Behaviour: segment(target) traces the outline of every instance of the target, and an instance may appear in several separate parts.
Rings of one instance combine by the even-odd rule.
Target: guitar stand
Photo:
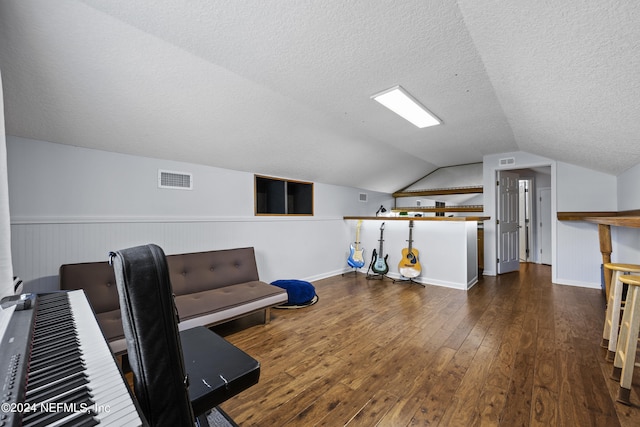
[[[343,277],[348,274],[353,273],[356,277],[358,273],[358,268],[355,267],[354,266],[352,271],[347,273],[348,272],[342,273],[341,277],[342,275]]]
[[[400,279],[393,279],[393,283],[400,282],[406,282],[413,283],[426,287],[426,285],[420,282],[416,281],[412,278],[405,278],[403,275],[402,277],[404,278]]]
[[[370,263],[367,271],[366,280],[378,280],[376,279],[382,280],[386,277],[389,277],[384,274],[375,273],[371,274],[370,272],[372,268],[374,262],[374,258],[372,256],[372,259]]]

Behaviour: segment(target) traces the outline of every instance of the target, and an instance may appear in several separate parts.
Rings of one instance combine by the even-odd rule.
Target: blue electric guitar
[[[356,231],[356,239],[355,243],[350,245],[350,254],[347,260],[348,265],[354,268],[359,268],[363,267],[365,263],[364,256],[364,249],[360,248],[360,231],[362,220],[359,220],[357,224]]]
[[[383,234],[385,223],[383,222],[380,228],[380,239],[379,252],[376,252],[374,248],[373,253],[373,260],[371,268],[375,273],[383,275],[389,271],[389,267],[387,261],[388,255],[383,255],[383,244],[384,240],[383,238]]]

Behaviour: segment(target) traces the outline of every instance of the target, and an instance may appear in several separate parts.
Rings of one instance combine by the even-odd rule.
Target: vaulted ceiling
[[[283,0],[261,1],[215,0],[1,0],[0,5],[0,56],[7,134],[39,140],[387,192],[398,190],[439,167],[480,162],[483,155],[521,150],[615,175],[640,162],[640,2],[633,0],[518,1],[508,0],[390,0]],[[418,129],[371,100],[370,95],[400,84],[444,121],[442,126]]]

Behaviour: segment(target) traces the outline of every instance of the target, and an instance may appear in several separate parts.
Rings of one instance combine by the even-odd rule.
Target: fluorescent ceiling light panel
[[[396,86],[370,97],[386,107],[418,127],[423,128],[441,124],[441,121],[436,117],[400,86]]]

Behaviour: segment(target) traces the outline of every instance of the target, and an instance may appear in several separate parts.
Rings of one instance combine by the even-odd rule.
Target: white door
[[[500,274],[519,270],[519,218],[518,214],[519,196],[519,174],[506,171],[498,171],[497,212],[497,252],[498,256],[497,263],[497,273]]]
[[[544,188],[539,190],[539,229],[538,233],[540,241],[540,246],[539,263],[552,265],[551,248],[551,188]]]

